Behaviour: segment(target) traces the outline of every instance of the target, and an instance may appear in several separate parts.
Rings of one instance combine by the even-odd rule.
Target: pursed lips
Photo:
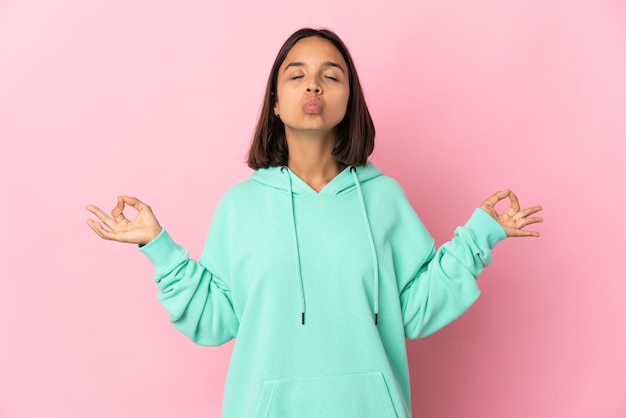
[[[321,113],[323,107],[321,102],[322,101],[317,98],[309,98],[303,105],[303,110],[308,114],[316,114]]]

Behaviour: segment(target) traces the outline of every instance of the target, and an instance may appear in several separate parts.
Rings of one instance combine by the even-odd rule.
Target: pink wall
[[[410,199],[438,242],[445,240],[483,198],[499,188],[512,187],[525,205],[545,205],[541,239],[509,240],[496,248],[494,262],[479,281],[484,293],[475,306],[457,322],[429,338],[409,342],[415,416],[428,418],[473,417],[541,418],[626,417],[626,276],[623,226],[626,118],[626,8],[622,1],[572,1],[374,2],[323,0],[313,3],[247,1],[245,6],[203,2],[3,0],[0,4],[0,387],[0,417],[217,417],[231,345],[209,349],[193,345],[169,325],[167,314],[156,301],[151,266],[134,247],[100,241],[85,225],[87,202],[111,208],[118,193],[136,194],[152,205],[164,226],[198,258],[215,203],[229,186],[250,174],[242,162],[254,124],[269,67],[282,41],[299,26],[327,26],[337,31],[352,49],[378,130],[378,145],[372,160],[405,186]]]

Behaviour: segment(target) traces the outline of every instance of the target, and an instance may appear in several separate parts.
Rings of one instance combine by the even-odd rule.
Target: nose
[[[306,90],[307,93],[309,94],[313,93],[317,95],[323,94],[320,86],[317,80],[311,80],[309,85]]]

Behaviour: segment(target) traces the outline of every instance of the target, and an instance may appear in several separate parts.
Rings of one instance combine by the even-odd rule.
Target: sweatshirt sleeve
[[[497,242],[507,237],[505,231],[494,219],[481,209],[477,209],[465,225],[456,229],[453,239],[436,250],[431,238],[430,249],[421,263],[415,267],[416,274],[402,287],[400,295],[405,332],[407,338],[417,338],[426,336],[442,328],[463,314],[474,302],[478,297],[480,292],[475,280],[486,266],[491,262],[491,251]]]
[[[140,251],[146,255],[155,267],[155,280],[159,289],[157,298],[165,308],[169,311],[172,324],[197,344],[214,346],[222,344],[235,337],[238,327],[238,322],[232,304],[229,290],[225,283],[206,268],[201,262],[190,259],[188,251],[175,243],[164,228],[159,235],[145,246],[140,247]]]

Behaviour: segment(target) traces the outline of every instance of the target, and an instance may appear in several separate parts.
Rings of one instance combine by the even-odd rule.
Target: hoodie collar
[[[294,198],[303,198],[318,195],[338,196],[352,191],[356,189],[355,181],[349,166],[342,171],[325,186],[319,193],[314,190],[298,176],[290,170],[287,171],[291,177],[291,191]],[[284,174],[281,173],[281,167],[271,167],[269,168],[259,169],[252,174],[251,180],[279,190],[289,191],[289,184],[285,182]],[[355,167],[359,179],[361,184],[382,175],[382,172],[371,163],[369,161],[365,166]]]

